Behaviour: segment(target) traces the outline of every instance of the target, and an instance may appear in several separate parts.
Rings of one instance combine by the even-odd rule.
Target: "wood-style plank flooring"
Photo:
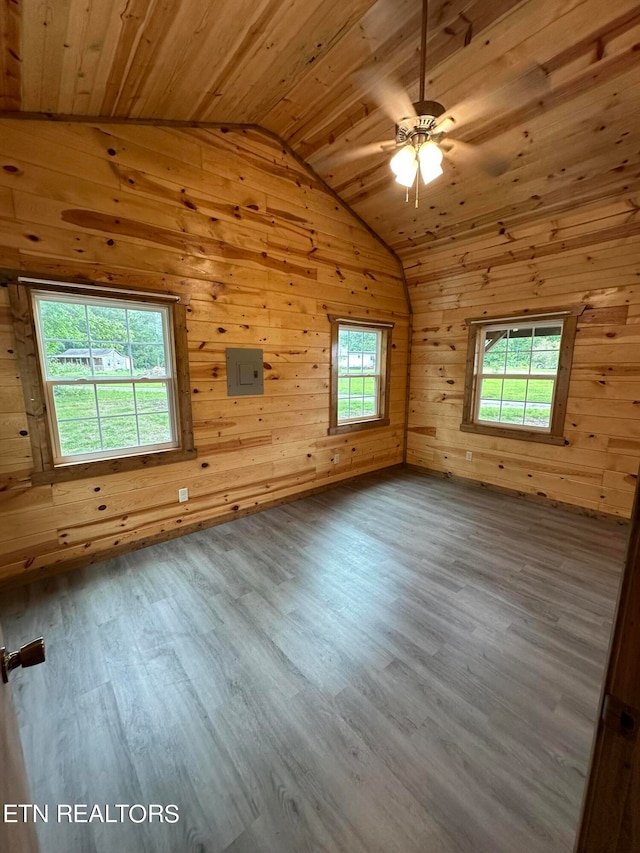
[[[3,594],[0,614],[7,642],[14,647],[42,633],[49,644],[47,664],[12,676],[34,803],[178,804],[178,824],[38,824],[44,853],[283,853],[344,851],[348,853],[570,853],[576,827],[627,528],[407,470],[373,476],[310,498]]]

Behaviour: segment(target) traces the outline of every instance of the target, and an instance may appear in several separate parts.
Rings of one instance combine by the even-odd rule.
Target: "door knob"
[[[45,644],[42,637],[32,641],[21,647],[19,651],[9,653],[4,647],[0,649],[0,668],[3,684],[8,682],[9,672],[18,667],[30,667],[41,663],[45,661]]]

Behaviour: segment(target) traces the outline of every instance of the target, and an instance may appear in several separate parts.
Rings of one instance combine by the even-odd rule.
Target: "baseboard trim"
[[[466,477],[459,475],[406,463],[405,468],[419,474],[450,480],[462,484],[524,499],[533,502],[572,512],[577,514],[600,519],[620,525],[629,525],[629,519],[618,515],[588,508],[532,493]]]
[[[357,482],[380,473],[405,468],[404,463],[400,462],[371,471],[361,473],[336,481],[315,486],[292,495],[272,499],[258,505],[244,508],[182,527],[156,533],[127,544],[102,550],[85,557],[79,557],[39,567],[0,579],[0,591],[22,586],[72,570],[81,568],[176,538],[226,523],[233,520],[310,497],[317,494]]]

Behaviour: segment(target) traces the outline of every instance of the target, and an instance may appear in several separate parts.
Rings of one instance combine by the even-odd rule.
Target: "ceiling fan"
[[[406,188],[405,201],[409,201],[409,191],[415,184],[415,206],[418,208],[420,177],[425,185],[443,174],[442,162],[444,154],[448,155],[453,151],[455,156],[465,159],[493,176],[501,175],[509,168],[507,159],[485,146],[475,146],[450,136],[450,131],[459,128],[463,122],[479,118],[486,113],[499,113],[528,97],[539,97],[548,82],[546,73],[539,64],[525,69],[519,77],[500,82],[489,95],[477,95],[471,100],[457,106],[452,112],[439,102],[425,98],[426,82],[426,58],[428,15],[428,0],[422,0],[419,97],[413,104],[406,93],[389,79],[379,79],[372,85],[370,80],[361,77],[362,84],[373,89],[374,97],[388,113],[393,106],[396,126],[395,139],[366,145],[351,150],[343,160],[385,151],[395,151],[389,163],[397,183]]]

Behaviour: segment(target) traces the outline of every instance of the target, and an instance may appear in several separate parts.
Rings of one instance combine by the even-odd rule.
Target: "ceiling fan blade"
[[[358,159],[394,150],[398,146],[394,138],[389,140],[378,141],[346,148],[333,152],[329,152],[324,156],[320,156],[315,165],[322,169],[336,165],[352,162]]]
[[[436,128],[436,132],[450,133],[476,121],[492,117],[516,109],[524,103],[543,96],[548,92],[549,82],[547,74],[540,65],[532,65],[523,70],[518,76],[504,79],[488,89],[478,91],[474,96],[459,103],[452,109],[446,111]]]
[[[394,125],[402,118],[415,115],[415,111],[409,95],[404,88],[390,72],[380,65],[369,65],[354,75],[359,88],[362,92],[370,95],[380,109],[384,111]]]
[[[468,165],[473,168],[480,169],[493,177],[498,177],[508,171],[509,165],[508,160],[486,145],[475,145],[448,137],[440,146],[447,153],[452,153],[454,161],[458,162],[462,165]]]
[[[406,90],[397,81],[390,78],[386,78],[378,81],[372,91],[373,96],[379,105],[395,123],[400,119],[415,115],[415,110],[412,102]]]

